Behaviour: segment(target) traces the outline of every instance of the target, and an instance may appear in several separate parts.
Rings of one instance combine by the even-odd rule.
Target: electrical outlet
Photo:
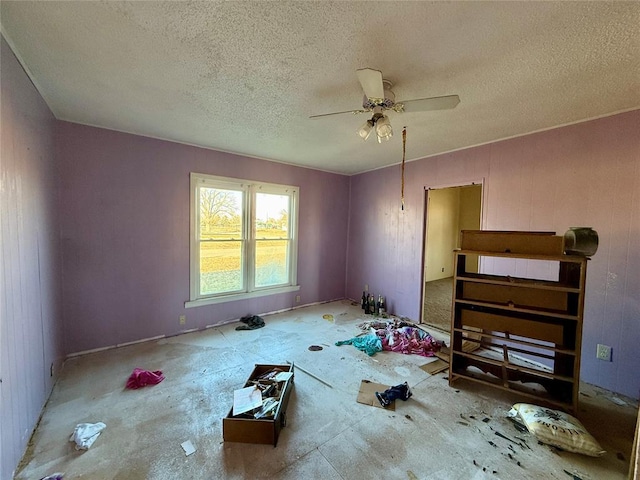
[[[606,361],[611,362],[612,354],[612,350],[610,346],[605,345],[601,344],[597,344],[597,349],[596,356],[598,359]]]
[[[179,317],[179,321],[180,325],[185,325],[186,323],[186,315],[180,315]]]
[[[369,288],[368,284],[365,284],[364,287],[364,291],[367,292],[368,292]]]
[[[296,303],[299,303],[301,298],[300,295],[296,295],[295,299]]]
[[[443,273],[445,270],[445,269],[443,266],[441,270]]]
[[[50,377],[53,377],[54,375],[54,363],[51,363],[50,368]]]

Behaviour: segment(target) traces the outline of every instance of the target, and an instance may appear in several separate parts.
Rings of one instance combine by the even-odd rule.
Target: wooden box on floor
[[[234,442],[264,444],[272,444],[276,446],[281,429],[286,425],[286,411],[294,380],[293,376],[284,383],[281,389],[280,401],[273,418],[267,419],[260,419],[238,418],[232,416],[233,412],[233,408],[231,408],[227,416],[223,420],[223,440],[226,442]],[[244,386],[251,386],[250,381],[256,379],[263,374],[277,368],[285,372],[294,372],[294,365],[278,365],[256,364],[254,369]]]

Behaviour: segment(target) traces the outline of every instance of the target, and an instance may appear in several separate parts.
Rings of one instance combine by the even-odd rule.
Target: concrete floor
[[[234,331],[238,323],[73,358],[66,362],[16,477],[20,479],[37,479],[54,472],[65,472],[65,479],[243,479],[247,478],[310,479],[571,479],[570,472],[582,479],[626,479],[638,404],[625,397],[626,406],[615,404],[611,393],[585,384],[582,389],[579,418],[608,452],[599,459],[554,450],[538,443],[529,433],[518,433],[505,416],[513,403],[527,399],[466,381],[449,388],[446,372],[432,376],[417,368],[431,360],[420,356],[383,352],[370,357],[348,345],[336,347],[334,343],[357,335],[356,324],[365,318],[359,307],[345,300],[263,317],[267,327],[251,331]],[[298,369],[287,412],[287,425],[282,432],[277,446],[222,442],[222,420],[232,404],[233,390],[242,387],[256,363],[284,363],[291,361],[331,384],[332,389]],[[397,401],[395,412],[355,403],[361,379],[392,385],[408,381],[414,396],[406,402]],[[108,425],[89,451],[79,453],[68,439],[77,423],[100,421]],[[158,385],[136,390],[124,390],[126,380],[134,367],[163,371],[167,379]],[[495,435],[495,431],[525,439],[530,449],[521,448]],[[186,458],[180,444],[190,439],[198,451]],[[308,351],[311,344],[324,346],[323,351]],[[324,314],[333,314],[333,320],[322,319]]]

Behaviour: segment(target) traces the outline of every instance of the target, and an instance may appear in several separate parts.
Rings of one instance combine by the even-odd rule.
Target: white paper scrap
[[[238,415],[262,406],[262,395],[260,390],[255,386],[252,386],[234,391],[233,416]]]
[[[628,404],[625,401],[615,396],[613,396],[609,398],[610,400],[611,401],[616,404],[621,406],[625,406]]]
[[[195,448],[190,440],[187,440],[181,444],[181,446],[185,452],[185,455],[188,456],[192,454],[196,451],[196,448]]]
[[[279,372],[274,378],[276,382],[286,381],[293,377],[293,372]]]

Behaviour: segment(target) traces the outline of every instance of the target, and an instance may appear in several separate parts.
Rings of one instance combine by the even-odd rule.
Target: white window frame
[[[216,176],[191,172],[190,177],[190,300],[184,303],[186,308],[215,304],[264,296],[298,291],[300,287],[297,283],[297,275],[298,209],[299,191],[298,187]],[[242,274],[245,287],[242,291],[208,295],[200,295],[200,258],[199,221],[200,211],[197,190],[198,186],[239,190],[244,192],[242,209],[243,219],[245,246],[243,250],[243,260],[244,266]],[[289,264],[289,280],[287,284],[270,287],[255,287],[254,253],[256,241],[255,234],[255,199],[257,193],[267,193],[283,195],[288,195],[290,199],[289,222],[289,235],[290,241],[288,258]]]

